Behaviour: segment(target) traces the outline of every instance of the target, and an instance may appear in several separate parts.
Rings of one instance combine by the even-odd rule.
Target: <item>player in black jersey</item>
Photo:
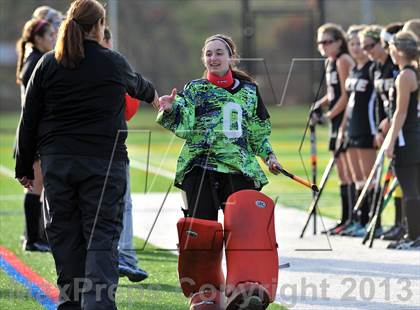
[[[384,240],[398,240],[402,238],[406,232],[405,221],[403,218],[402,209],[402,191],[400,186],[397,186],[393,193],[395,214],[394,221],[394,225],[384,233],[381,237]],[[389,55],[389,41],[393,35],[402,30],[404,24],[400,22],[395,22],[389,24],[382,29],[381,34],[381,44]],[[395,103],[393,104],[391,103],[386,113],[386,118],[381,122],[383,122],[382,126],[383,136],[385,136],[389,129],[392,116],[395,111]]]
[[[374,145],[374,138],[376,133],[376,129],[374,115],[374,108],[376,97],[373,82],[370,78],[370,69],[373,64],[363,52],[358,35],[366,26],[360,25],[350,26],[347,35],[348,43],[350,54],[356,62],[356,66],[352,69],[349,76],[346,81],[346,90],[349,94],[349,99],[347,108],[340,127],[339,133],[338,144],[344,138],[345,132],[348,139],[348,149],[346,153],[346,157],[357,192],[360,192],[364,186],[375,161],[376,155],[376,151]],[[358,221],[345,233],[354,236],[363,236],[366,231],[365,226],[369,219],[369,214],[371,197],[367,198],[362,206]],[[352,211],[353,210],[349,210],[350,216]]]
[[[408,225],[408,234],[405,239],[397,244],[396,248],[403,249],[420,246],[420,226],[418,222],[420,214],[420,107],[418,94],[419,84],[419,74],[418,69],[419,60],[418,39],[412,32],[399,32],[394,36],[390,42],[390,51],[392,59],[399,67],[400,71],[396,79],[395,86],[391,89],[390,94],[391,100],[395,103],[396,109],[392,119],[390,131],[385,142],[385,153],[389,158],[395,157],[395,171],[399,182],[404,193],[403,204],[406,214]]]
[[[43,54],[53,49],[56,40],[54,30],[50,23],[42,19],[32,19],[27,21],[23,29],[21,38],[17,41],[17,46],[18,57],[16,73],[16,82],[20,85],[21,91],[21,104],[24,105],[25,92],[32,73]],[[42,206],[40,198],[43,188],[43,181],[39,157],[37,156],[33,166],[35,175],[33,188],[25,189],[24,207],[25,221],[25,232],[22,239],[23,243],[23,250],[45,252],[49,250],[48,244],[44,236],[43,228],[40,224],[42,215]]]
[[[339,25],[328,23],[320,27],[317,32],[317,38],[318,48],[320,52],[326,58],[326,74],[327,94],[315,103],[315,110],[319,107],[328,105],[328,111],[325,116],[331,121],[329,149],[332,153],[336,151],[336,142],[338,131],[340,125],[347,105],[348,97],[345,88],[345,82],[354,63],[348,52],[347,44],[344,31]],[[337,170],[340,181],[340,191],[342,206],[342,212],[341,219],[335,226],[328,231],[332,232],[336,229],[346,223],[349,218],[349,210],[353,206],[355,198],[355,189],[350,176],[349,168],[345,159],[344,153],[341,153],[337,158],[336,162]]]
[[[390,103],[389,96],[389,91],[392,87],[399,70],[397,65],[393,63],[388,51],[387,42],[391,36],[402,28],[402,23],[392,23],[383,28],[376,26],[372,26],[368,27],[361,33],[364,49],[368,56],[375,61],[375,65],[372,69],[372,76],[377,94],[376,119],[378,130],[376,134],[375,140],[378,147],[382,145],[385,136],[389,129],[392,116],[395,109]],[[401,206],[401,198],[402,194],[399,188],[395,192],[394,198],[395,204],[395,224],[391,229],[384,233],[383,238],[389,240],[395,240],[401,237],[404,233]]]
[[[389,129],[389,120],[392,113],[392,109],[389,103],[388,93],[390,89],[394,84],[394,80],[398,73],[398,67],[393,63],[391,58],[387,51],[381,43],[381,31],[383,30],[380,26],[375,25],[365,28],[361,33],[362,47],[369,57],[371,59],[375,62],[375,66],[372,69],[372,75],[374,80],[375,90],[377,94],[376,121],[378,128],[378,133],[375,139],[378,146],[382,145],[384,137],[384,133]]]

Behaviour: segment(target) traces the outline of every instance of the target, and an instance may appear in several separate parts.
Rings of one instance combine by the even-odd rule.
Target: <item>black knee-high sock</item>
[[[374,191],[373,189],[369,189],[367,192],[363,202],[361,206],[359,216],[360,222],[363,226],[367,224],[369,221],[369,215],[373,199]]]
[[[395,212],[395,226],[401,226],[402,224],[402,198],[400,197],[396,197],[394,198]]]
[[[28,243],[32,243],[38,240],[39,230],[39,220],[41,213],[41,207],[40,196],[35,194],[25,193],[24,203],[25,223],[26,227],[27,239]]]
[[[352,220],[353,218],[353,209],[357,201],[357,197],[358,197],[355,185],[355,183],[352,183],[348,185],[349,195],[349,201],[348,216],[348,220]]]
[[[349,216],[349,201],[350,197],[349,186],[346,184],[342,185],[340,185],[341,206],[341,218],[340,223],[344,223],[348,220]]]
[[[408,233],[409,238],[413,240],[417,239],[420,235],[420,221],[419,223],[420,215],[420,199],[404,199],[405,210],[407,219]]]

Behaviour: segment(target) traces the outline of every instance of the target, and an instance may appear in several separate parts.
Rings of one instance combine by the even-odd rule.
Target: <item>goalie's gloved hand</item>
[[[282,168],[281,164],[278,162],[276,157],[274,153],[271,153],[268,157],[266,161],[266,163],[268,167],[270,172],[276,175],[278,175],[280,172]]]

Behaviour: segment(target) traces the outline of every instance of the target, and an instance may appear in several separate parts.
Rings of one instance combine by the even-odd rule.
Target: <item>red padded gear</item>
[[[227,201],[224,214],[224,224],[226,247],[227,273],[226,290],[226,295],[230,296],[238,285],[238,284],[248,282],[256,282],[265,288],[269,295],[271,303],[275,300],[278,278],[278,259],[274,220],[274,202],[267,196],[255,190],[242,190],[230,195]]]
[[[178,271],[182,290],[185,296],[189,297],[194,293],[208,289],[216,289],[220,290],[221,285],[223,285],[225,281],[221,265],[222,260],[223,238],[223,231],[221,223],[214,221],[192,218],[183,218],[178,221],[177,225],[179,242],[179,248]]]

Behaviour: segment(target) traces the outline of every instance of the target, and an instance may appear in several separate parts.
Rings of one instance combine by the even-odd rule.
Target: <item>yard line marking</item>
[[[130,159],[130,167],[144,171],[148,171],[155,174],[168,178],[173,179],[175,179],[175,173],[171,171],[158,167],[149,164],[149,168],[145,163],[142,162]]]
[[[0,174],[2,174],[8,177],[15,179],[15,172],[7,167],[3,165],[0,165]]]
[[[22,194],[10,194],[0,195],[0,201],[18,201],[23,200],[24,195],[22,191]]]
[[[33,271],[30,267],[23,263],[20,259],[16,257],[14,253],[0,245],[0,269],[1,269],[14,280],[20,283],[28,290],[32,297],[46,309],[49,310],[55,310],[57,306],[56,304],[58,300],[59,290],[52,284]]]

